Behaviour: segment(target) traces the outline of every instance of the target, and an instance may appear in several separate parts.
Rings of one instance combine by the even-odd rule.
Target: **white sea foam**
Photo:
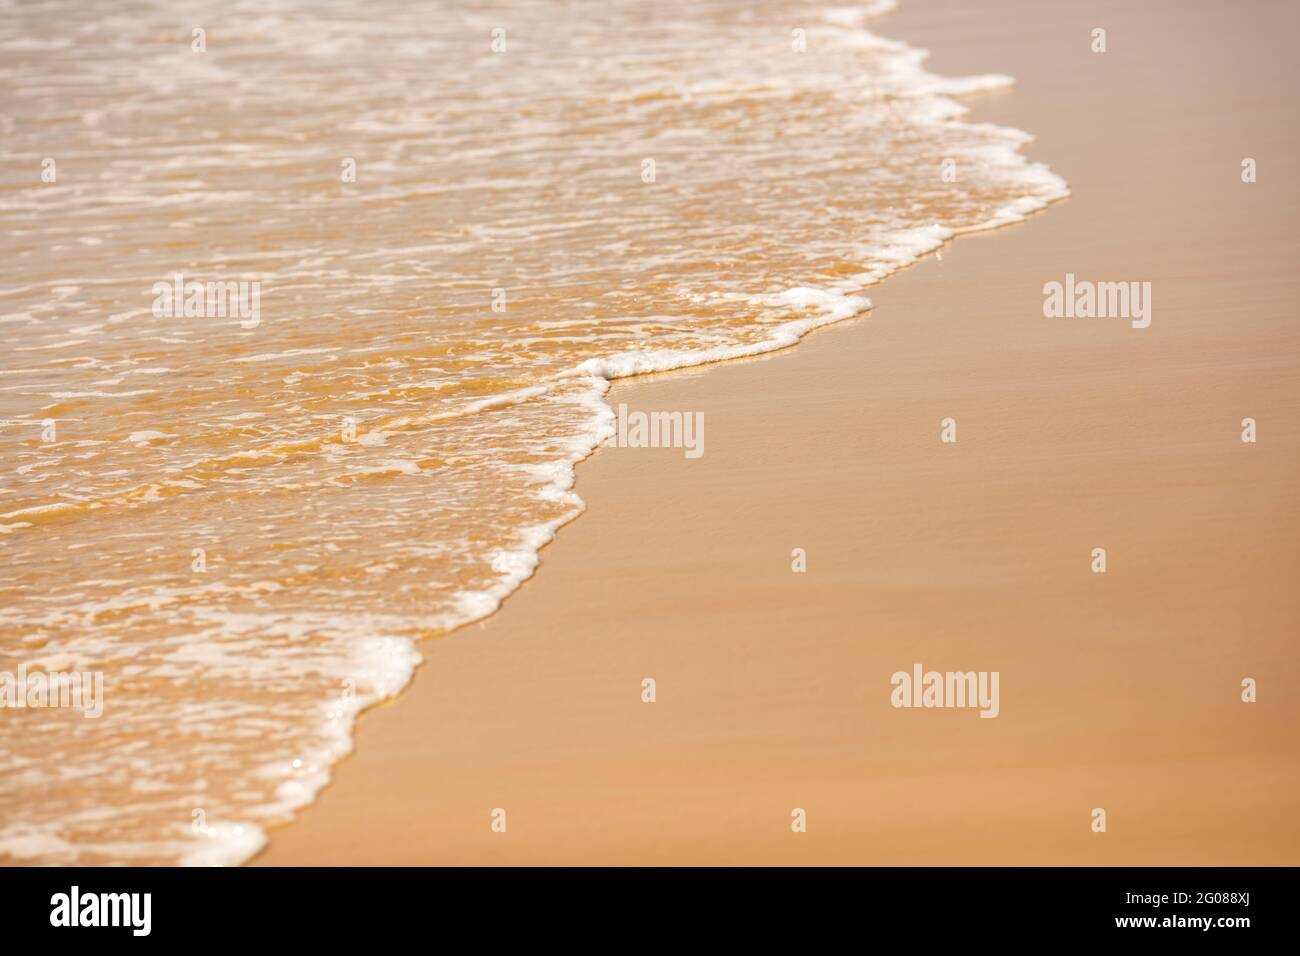
[[[236,865],[250,858],[262,849],[267,841],[265,830],[251,823],[231,823],[215,822],[194,830],[196,845],[185,850],[179,858],[180,865],[195,867],[219,867]]]

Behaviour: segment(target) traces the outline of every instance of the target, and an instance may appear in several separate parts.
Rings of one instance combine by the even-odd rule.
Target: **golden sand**
[[[544,551],[540,573],[491,620],[423,647],[426,662],[403,697],[362,717],[356,749],[316,805],[272,837],[261,864],[462,863],[1293,864],[1300,862],[1300,689],[1295,657],[1300,378],[1295,303],[1297,152],[1293,8],[1260,3],[1241,10],[1167,2],[1089,11],[1006,0],[987,5],[910,3],[875,28],[934,50],[933,69],[954,74],[996,67],[1018,78],[1015,93],[975,102],[976,118],[1023,127],[1039,137],[1029,153],[1069,179],[1074,198],[1025,225],[962,240],[874,291],[875,312],[772,357],[618,385],[607,398],[636,408],[704,411],[709,451],[696,461],[670,450],[603,449],[577,472],[588,512]],[[918,662],[938,669],[1000,672],[1001,714],[891,708],[889,676]],[[1151,281],[1153,324],[1042,317],[1042,286],[1072,273],[1098,281]],[[1089,32],[1108,29],[1108,53],[1090,53]],[[1259,182],[1241,182],[1240,161],[1258,159]],[[806,549],[807,573],[791,573],[791,549]],[[957,443],[940,442],[940,421],[956,420]],[[1258,442],[1240,441],[1245,417],[1258,422]],[[1242,702],[1242,679],[1257,681],[1258,702]],[[1091,572],[1096,547],[1107,549],[1107,573]],[[794,809],[806,810],[807,833],[791,832]],[[641,702],[644,678],[656,680],[657,701]],[[1095,808],[1107,811],[1106,833],[1092,831]],[[496,808],[509,814],[505,834],[491,828]]]

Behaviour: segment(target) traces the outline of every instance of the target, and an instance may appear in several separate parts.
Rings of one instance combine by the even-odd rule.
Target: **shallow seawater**
[[[1016,221],[1066,193],[1059,177],[1020,156],[1024,132],[964,121],[956,97],[1010,85],[1006,76],[940,78],[924,71],[923,52],[868,32],[870,7],[771,2],[258,3],[23,3],[0,1],[0,119],[8,161],[0,167],[0,674],[39,669],[103,673],[103,716],[88,719],[74,709],[0,708],[0,859],[39,863],[234,863],[258,850],[265,828],[310,801],[349,747],[356,712],[403,687],[419,658],[416,643],[487,615],[537,566],[537,550],[581,510],[572,467],[610,434],[609,378],[783,348],[813,327],[866,311],[863,289],[959,233]],[[177,274],[184,281],[246,283],[257,289],[257,315],[158,310]]]

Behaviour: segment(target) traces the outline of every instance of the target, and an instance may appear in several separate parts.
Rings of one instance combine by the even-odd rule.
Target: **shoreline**
[[[1298,395],[1295,372],[1269,362],[1275,348],[1296,338],[1270,288],[1233,292],[1264,314],[1229,374],[1196,381],[1267,410],[1276,444],[1258,447],[1257,474],[1213,450],[1200,420],[1151,441],[1126,414],[1135,395],[1176,416],[1205,405],[1142,392],[1152,346],[1122,336],[1147,334],[1174,355],[1155,362],[1159,381],[1177,383],[1202,353],[1158,321],[1147,331],[1100,325],[1089,331],[1035,317],[1042,283],[1072,273],[1120,281],[1149,249],[1140,227],[1106,247],[1111,223],[1099,183],[1114,172],[1103,150],[1071,152],[1069,121],[1025,104],[1025,82],[1046,86],[1057,110],[1085,93],[1052,76],[1055,49],[1025,62],[1025,39],[1059,27],[1060,17],[1029,11],[988,43],[965,43],[974,15],[905,6],[870,23],[880,34],[932,49],[935,70],[957,76],[1006,68],[1017,90],[965,99],[974,119],[1031,130],[1039,142],[1021,150],[1069,180],[1077,198],[1025,223],[964,236],[879,285],[870,315],[836,322],[792,349],[612,382],[603,401],[650,409],[702,409],[711,422],[710,453],[694,463],[672,452],[601,448],[581,462],[584,510],[545,550],[546,573],[509,595],[511,610],[420,647],[427,661],[398,698],[361,715],[354,753],[334,767],[334,781],[290,824],[269,829],[270,844],[253,863],[886,862],[1295,862],[1300,841],[1283,808],[1300,792],[1283,634],[1297,607],[1284,590],[1288,533],[1300,526],[1296,496],[1281,483],[1295,470],[1296,429],[1281,413]],[[890,709],[888,674],[913,664],[1001,670],[1007,702],[996,722]],[[1097,692],[1112,668],[1136,666],[1141,680],[1163,680],[1148,664],[1186,652],[1165,620],[1148,648],[1124,624],[1153,620],[1153,604],[1136,585],[1155,583],[1166,604],[1188,581],[1204,599],[1173,615],[1200,637],[1192,663],[1152,709],[1129,674],[1118,715]],[[1177,531],[1187,509],[1205,505],[1168,475],[1192,464],[1208,477],[1213,548],[1198,564],[1149,544],[1202,540]],[[1212,697],[1209,665],[1245,667],[1244,657],[1277,689],[1253,713]],[[1206,625],[1239,624],[1241,599],[1264,589],[1253,611],[1257,643],[1214,649]],[[1110,794],[1132,824],[1099,840],[1086,825],[1095,789]],[[1096,536],[1120,543],[1105,599],[1098,597],[1085,558]],[[1270,527],[1232,535],[1231,522],[1260,517],[1231,495],[1245,479],[1264,491]],[[1156,280],[1195,265],[1158,251],[1141,266]],[[1258,257],[1263,275],[1286,277],[1292,240]],[[1250,811],[1249,827],[1197,823],[1207,799],[1227,817]],[[938,421],[950,410],[964,426],[953,449],[937,444]],[[1193,346],[1216,337],[1210,308],[1202,304],[1191,325]],[[1045,648],[1035,638],[1043,620],[1067,635],[1063,647]],[[1079,480],[1079,464],[1121,487],[1110,495]],[[1164,182],[1138,201],[1167,204],[1183,195]],[[792,807],[808,807],[809,831],[791,842]],[[640,701],[640,681],[653,673],[661,694],[652,707]],[[1142,494],[1152,486],[1181,498],[1182,512]],[[487,826],[494,807],[510,809],[508,835]],[[1266,781],[1275,792],[1233,793],[1243,777]],[[789,571],[791,548],[806,547],[809,572]],[[1112,108],[1131,77],[1109,77]],[[769,362],[759,395],[749,361]],[[1117,6],[1109,16],[1119,26],[1141,20]],[[1072,424],[1083,445],[1063,440],[1061,422]],[[1143,568],[1143,582],[1126,581],[1123,566]],[[1292,758],[1270,774],[1263,757]],[[1199,712],[1187,684],[1212,702]],[[1063,740],[1073,745],[1073,762],[1056,756]],[[1229,194],[1210,196],[1231,216]],[[1190,807],[1180,785],[1203,799]],[[1045,688],[1044,674],[1069,675]]]

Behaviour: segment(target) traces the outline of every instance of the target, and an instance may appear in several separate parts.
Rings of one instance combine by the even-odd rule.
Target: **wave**
[[[1024,131],[967,121],[961,97],[1009,87],[1005,75],[942,78],[925,70],[926,52],[873,34],[864,24],[893,2],[849,8],[675,0],[657,5],[653,24],[636,2],[477,4],[264,5],[233,0],[209,26],[215,44],[201,55],[172,39],[165,4],[144,5],[129,21],[107,11],[84,23],[104,45],[96,59],[78,55],[79,18],[19,8],[0,27],[1,77],[21,88],[10,149],[38,169],[46,141],[67,143],[58,182],[14,188],[0,209],[6,232],[38,241],[59,266],[43,272],[21,256],[0,267],[0,323],[15,343],[0,391],[0,447],[14,468],[0,483],[0,672],[46,660],[105,672],[104,717],[16,710],[22,729],[0,761],[0,852],[22,862],[233,864],[257,853],[270,829],[313,800],[351,744],[356,714],[404,688],[420,659],[418,644],[487,617],[538,568],[540,550],[585,507],[574,489],[575,466],[614,435],[610,381],[790,348],[814,329],[870,312],[869,287],[963,234],[1018,222],[1069,193],[1063,179],[1023,156]],[[262,325],[155,317],[144,306],[154,281],[181,271],[194,278],[261,282]],[[86,91],[69,111],[51,77]],[[188,111],[198,95],[211,106],[197,127]],[[495,54],[490,37],[501,26],[509,46]]]

